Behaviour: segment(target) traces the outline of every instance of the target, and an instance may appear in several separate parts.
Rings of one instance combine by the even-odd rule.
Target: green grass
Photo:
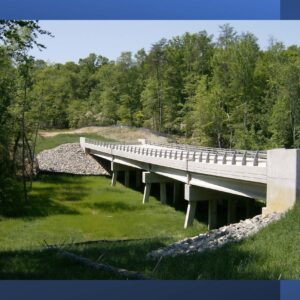
[[[160,270],[160,277],[165,278],[173,274],[174,279],[259,279],[300,279],[300,211],[300,203],[298,203],[294,209],[288,213],[280,220],[264,229],[254,236],[238,243],[228,245],[214,251],[208,251],[202,254],[193,255],[188,257],[181,256],[176,259],[176,266],[173,258],[166,259]]]
[[[38,153],[44,150],[53,148],[66,143],[79,143],[79,138],[82,136],[89,138],[94,139],[105,141],[113,141],[112,139],[108,139],[95,133],[83,133],[81,134],[59,134],[55,136],[51,137],[48,137],[38,136],[37,140],[36,149],[36,153]]]
[[[197,234],[206,230],[206,226],[196,220],[193,228],[183,231],[184,212],[171,206],[162,206],[157,199],[151,197],[149,205],[142,205],[140,192],[128,189],[119,183],[115,188],[111,188],[109,178],[101,177],[43,176],[36,182],[28,204],[22,205],[20,210],[2,212],[0,224],[0,278],[5,279],[123,279],[106,272],[92,270],[73,263],[53,252],[43,249],[43,239],[49,244],[64,244],[66,249],[95,261],[101,256],[101,262],[128,269],[142,272],[151,277],[163,279],[300,279],[300,204],[280,220],[264,229],[249,239],[215,250],[193,255],[164,258],[153,274],[157,261],[147,260],[145,254],[181,238]],[[130,239],[127,241],[115,242],[114,239]],[[106,242],[95,242],[103,239],[111,240]]]
[[[135,239],[139,241],[122,242],[124,249],[119,250],[118,243],[111,243],[112,250],[110,256],[119,251],[120,260],[130,259],[133,252],[138,252],[140,258],[146,254],[148,248],[154,249],[167,243],[184,237],[193,235],[206,230],[206,225],[196,221],[193,228],[183,230],[184,212],[167,205],[161,205],[157,199],[151,197],[148,205],[142,205],[142,192],[126,188],[119,182],[116,187],[110,187],[110,179],[105,177],[84,177],[51,175],[43,175],[35,182],[27,204],[19,203],[17,207],[11,207],[0,212],[0,278],[93,278],[89,270],[85,272],[77,271],[76,265],[67,270],[68,262],[59,258],[53,253],[43,250],[43,240],[50,244],[74,243],[110,239]],[[110,278],[109,274],[101,274],[97,272],[94,278]],[[104,243],[106,249],[108,244]],[[95,245],[102,245],[100,242]]]
[[[49,244],[63,244],[66,249],[95,261],[101,256],[101,262],[128,269],[142,272],[151,277],[162,279],[300,279],[300,203],[279,221],[267,227],[254,236],[238,243],[230,244],[220,249],[192,255],[163,258],[154,272],[157,261],[146,260],[147,253],[184,237],[198,234],[206,230],[206,225],[196,220],[193,227],[183,231],[184,211],[182,207],[163,206],[152,196],[148,205],[141,204],[142,193],[126,188],[120,184],[111,189],[109,179],[105,177],[82,177],[54,175],[44,175],[34,182],[29,203],[20,202],[10,206],[1,206],[0,217],[0,279],[124,279],[106,272],[92,270],[69,261],[52,251],[46,250],[43,244],[44,239]],[[47,138],[39,138],[38,150],[48,149],[67,142],[78,142],[79,135],[63,135]],[[101,139],[101,137],[89,134],[84,136]],[[116,242],[115,239],[128,239],[128,241]],[[110,239],[104,243],[97,240]]]

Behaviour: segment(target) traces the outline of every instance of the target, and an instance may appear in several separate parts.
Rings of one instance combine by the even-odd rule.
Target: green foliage
[[[32,89],[31,118],[35,118],[38,110],[41,117],[40,127],[47,129],[64,128],[74,128],[93,125],[115,125],[144,126],[158,131],[183,135],[197,143],[209,146],[251,149],[264,149],[268,147],[296,147],[300,146],[299,117],[299,90],[300,50],[296,45],[285,49],[284,44],[271,41],[269,48],[264,51],[259,48],[256,37],[250,33],[238,34],[228,23],[221,27],[217,42],[204,31],[192,34],[188,33],[168,40],[163,39],[153,44],[149,52],[142,49],[133,56],[131,52],[123,52],[116,61],[110,61],[106,58],[95,54],[91,54],[77,63],[71,62],[63,64],[48,64],[42,61],[34,62],[32,73]]]

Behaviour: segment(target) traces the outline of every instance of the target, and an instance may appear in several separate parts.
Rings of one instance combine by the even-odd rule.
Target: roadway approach
[[[159,183],[160,189],[160,202],[166,205],[166,184],[171,182],[173,186],[174,201],[178,201],[180,196],[180,183],[184,185],[184,198],[188,203],[184,225],[185,229],[193,224],[198,201],[208,201],[208,226],[210,230],[217,227],[217,200],[224,199],[228,201],[227,210],[228,223],[234,222],[236,211],[236,199],[264,201],[265,207],[261,210],[264,215],[274,212],[285,212],[293,207],[300,194],[300,149],[274,149],[266,151],[244,151],[228,149],[210,148],[205,148],[176,144],[157,144],[141,139],[135,144],[127,144],[104,142],[80,137],[80,144],[85,153],[111,162],[112,186],[116,184],[118,173],[124,171],[125,186],[129,186],[129,173],[135,171],[136,187],[144,183],[143,205],[149,201],[151,187],[152,183]]]

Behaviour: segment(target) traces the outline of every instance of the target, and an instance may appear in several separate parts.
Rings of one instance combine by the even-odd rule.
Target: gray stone
[[[248,237],[256,233],[261,229],[280,218],[283,215],[279,213],[273,213],[263,217],[262,215],[256,216],[254,218],[245,220],[238,223],[225,226],[191,238],[187,238],[183,240],[177,242],[166,247],[150,252],[146,258],[153,259],[165,256],[173,256],[185,254],[186,255],[198,252],[198,253],[206,250],[210,250],[222,247],[226,244],[236,242]]]
[[[107,171],[101,166],[99,162],[89,155],[85,155],[79,143],[70,143],[68,144],[64,144],[52,149],[43,151],[37,155],[36,160],[37,158],[38,167],[39,171],[58,173],[62,173],[80,175],[108,175]]]

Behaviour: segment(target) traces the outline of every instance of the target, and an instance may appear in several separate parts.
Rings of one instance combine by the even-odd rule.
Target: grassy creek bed
[[[170,279],[300,279],[300,203],[278,222],[269,226],[254,236],[241,242],[227,245],[222,248],[194,255],[163,258],[158,264],[158,260],[146,260],[147,253],[177,240],[206,231],[206,224],[196,219],[193,228],[184,231],[183,226],[185,214],[184,207],[162,206],[156,198],[151,197],[148,205],[142,205],[142,192],[123,187],[119,182],[115,188],[110,187],[110,179],[106,177],[89,177],[54,175],[41,175],[33,184],[28,203],[18,202],[13,206],[1,207],[0,216],[0,279],[125,279],[104,271],[94,270],[72,262],[53,251],[45,249],[44,241],[51,245],[63,245],[66,250],[89,259],[117,267],[140,272],[151,278]],[[78,142],[79,136],[71,134],[38,139],[38,151],[51,148],[65,142]],[[102,138],[90,135],[89,137]]]

